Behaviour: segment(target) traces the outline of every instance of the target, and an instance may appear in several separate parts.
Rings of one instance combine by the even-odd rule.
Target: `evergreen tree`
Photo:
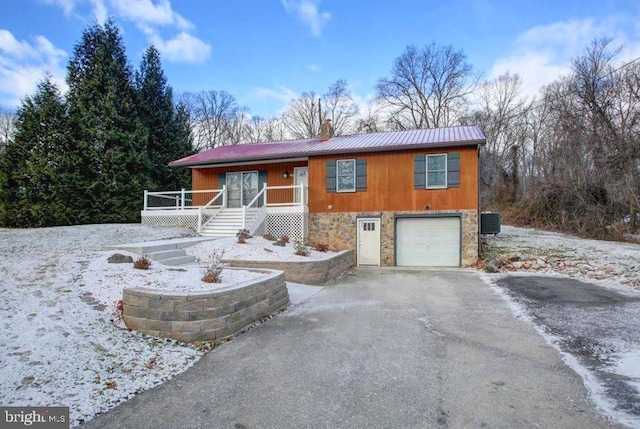
[[[65,105],[57,87],[51,81],[47,75],[44,80],[38,84],[37,91],[33,96],[25,98],[17,115],[17,131],[14,138],[8,142],[0,157],[0,169],[3,173],[0,199],[4,202],[1,223],[6,226],[15,227],[31,227],[61,225],[68,224],[69,216],[65,202],[66,196],[59,182],[64,179],[65,173],[62,160],[68,157],[63,148],[66,140],[66,124]]]
[[[74,223],[134,222],[139,220],[142,192],[148,185],[149,160],[146,155],[144,140],[144,131],[137,119],[132,72],[127,60],[120,32],[115,22],[110,19],[103,26],[93,25],[84,31],[80,42],[76,45],[68,67],[67,82],[69,86],[68,101],[70,127],[72,131],[69,150],[77,153],[82,161],[76,168],[73,180],[70,185],[76,188],[75,198],[69,203],[76,216]]]
[[[188,181],[185,181],[185,171],[177,171],[168,167],[169,162],[189,155],[193,153],[188,114],[184,106],[174,107],[172,88],[168,85],[157,49],[152,45],[146,51],[141,62],[140,68],[136,75],[136,97],[139,119],[146,132],[146,153],[150,162],[149,170],[150,190],[170,190],[188,186]]]

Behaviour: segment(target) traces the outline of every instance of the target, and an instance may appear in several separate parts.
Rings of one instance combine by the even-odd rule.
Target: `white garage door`
[[[443,217],[441,218],[398,218],[396,228],[396,262],[398,266],[460,266],[460,219],[456,217]]]

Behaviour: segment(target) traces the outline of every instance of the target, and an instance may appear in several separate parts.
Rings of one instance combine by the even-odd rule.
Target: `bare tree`
[[[316,93],[312,92],[303,92],[299,97],[291,99],[287,109],[282,116],[282,120],[286,128],[293,138],[302,139],[317,137],[320,129],[320,123],[319,98]]]
[[[179,100],[184,104],[189,112],[194,140],[194,148],[198,151],[228,144],[237,144],[243,141],[243,127],[248,115],[248,109],[238,106],[234,97],[226,91],[213,90],[196,93],[183,93]]]
[[[334,129],[334,135],[342,135],[351,133],[354,129],[354,118],[358,113],[359,110],[357,105],[353,100],[352,94],[348,87],[347,81],[342,78],[331,84],[328,90],[324,95],[322,101],[322,113],[323,119],[329,119]]]
[[[7,142],[12,139],[15,133],[16,129],[16,117],[15,112],[11,111],[7,109],[0,108],[0,151],[2,151]]]
[[[287,139],[287,130],[280,118],[266,118],[258,116],[254,116],[247,121],[245,128],[244,141],[247,142],[256,142],[279,141]]]
[[[476,88],[480,80],[480,76],[474,76],[472,68],[463,52],[455,49],[450,45],[440,46],[433,42],[421,49],[408,45],[403,54],[395,60],[390,76],[380,79],[376,85],[377,99],[382,100],[392,107],[388,121],[392,127],[399,129],[432,128],[455,125],[465,113],[468,102],[467,98]]]

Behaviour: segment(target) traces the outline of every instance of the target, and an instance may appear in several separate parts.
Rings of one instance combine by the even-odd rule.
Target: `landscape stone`
[[[107,259],[108,263],[132,263],[134,262],[132,257],[131,256],[123,255],[119,253],[115,253]]]

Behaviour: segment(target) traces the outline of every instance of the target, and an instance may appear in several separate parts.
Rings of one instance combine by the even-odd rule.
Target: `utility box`
[[[501,232],[501,227],[500,214],[498,213],[486,212],[481,213],[480,230],[481,235],[493,234],[495,235]]]

